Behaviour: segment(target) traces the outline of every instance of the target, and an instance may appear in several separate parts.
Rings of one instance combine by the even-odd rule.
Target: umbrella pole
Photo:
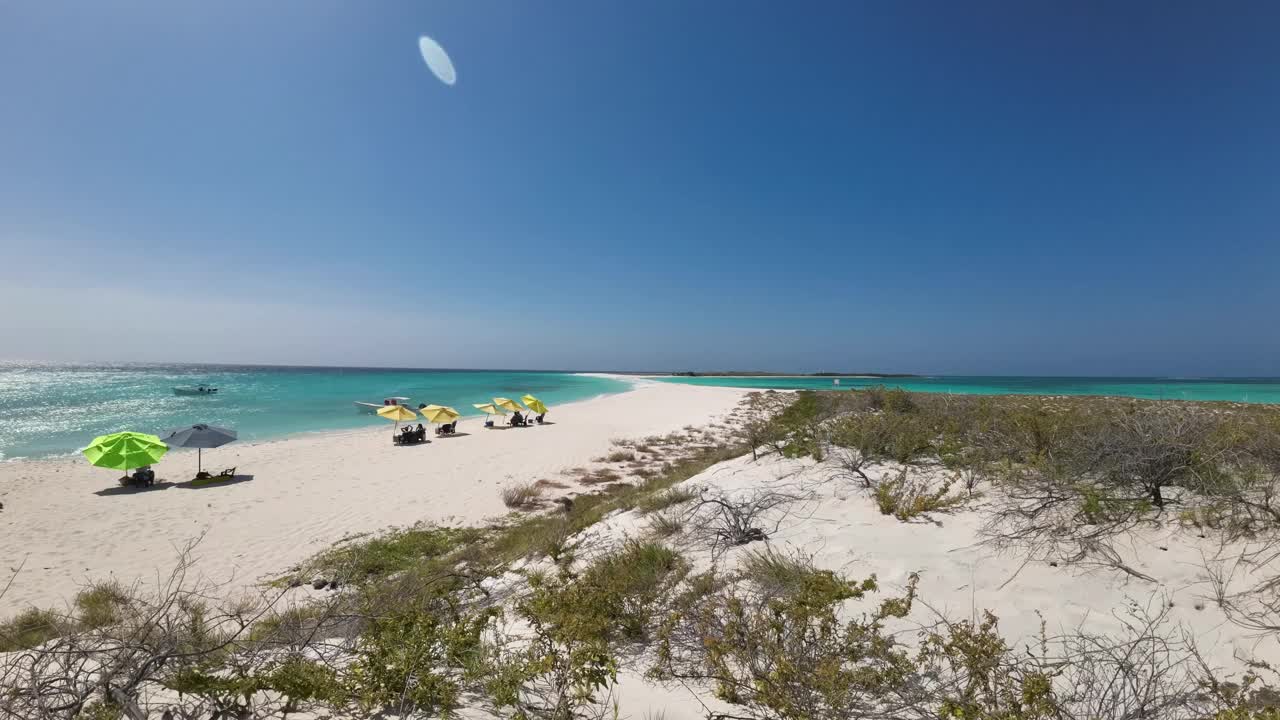
[[[197,477],[199,476],[202,469],[202,448],[198,448],[198,458]]]

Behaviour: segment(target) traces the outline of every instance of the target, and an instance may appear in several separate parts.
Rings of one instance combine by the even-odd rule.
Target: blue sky
[[[153,2],[0,3],[0,357],[43,360],[142,360],[547,368],[849,370],[998,374],[1280,375],[1280,49],[1276,3],[774,2]],[[455,87],[438,83],[418,57],[417,37],[427,33],[449,50],[459,75]]]

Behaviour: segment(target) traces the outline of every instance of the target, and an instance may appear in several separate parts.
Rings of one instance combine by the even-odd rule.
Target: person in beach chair
[[[527,422],[523,415],[518,411],[514,412],[510,422],[511,426],[523,426],[527,425]]]
[[[135,470],[131,477],[132,483],[139,486],[148,487],[154,484],[155,478],[154,470],[149,466],[144,466]]]
[[[535,420],[537,424],[542,424],[544,423],[545,413],[536,415]]]

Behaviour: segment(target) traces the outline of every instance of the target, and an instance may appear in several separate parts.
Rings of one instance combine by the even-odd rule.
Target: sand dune
[[[771,531],[768,540],[730,549],[714,561],[721,572],[736,569],[747,554],[767,549],[810,558],[815,566],[858,579],[876,575],[884,598],[901,592],[914,572],[919,575],[920,603],[900,628],[907,643],[915,636],[914,627],[930,625],[944,616],[953,621],[978,617],[988,608],[998,616],[1000,633],[1015,649],[1037,644],[1042,625],[1050,637],[1082,631],[1120,639],[1151,618],[1168,613],[1160,631],[1192,640],[1212,668],[1231,674],[1242,673],[1249,661],[1280,664],[1280,647],[1273,637],[1232,624],[1214,601],[1205,562],[1217,552],[1229,562],[1244,546],[1222,546],[1172,527],[1131,533],[1115,543],[1125,563],[1155,581],[1145,581],[1110,567],[1026,563],[1025,554],[996,552],[982,542],[983,503],[980,497],[966,508],[909,524],[881,514],[867,491],[840,476],[836,464],[766,457],[755,463],[746,455],[714,466],[683,484],[739,499],[768,489],[805,498],[778,508],[760,523]],[[627,666],[613,695],[632,718],[660,712],[671,720],[693,720],[707,716],[704,704],[731,710],[714,699],[709,686],[656,685],[643,676],[648,657]],[[579,546],[590,549],[583,562],[650,534],[649,518],[631,510],[615,514],[584,532]],[[688,530],[665,541],[682,552],[699,572],[712,567],[713,557],[705,539]],[[1274,568],[1256,567],[1231,579],[1232,591],[1240,591],[1274,574]],[[849,603],[849,613],[865,612],[873,603]]]

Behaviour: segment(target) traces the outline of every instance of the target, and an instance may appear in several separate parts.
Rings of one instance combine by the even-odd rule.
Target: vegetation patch
[[[51,611],[34,608],[28,608],[4,623],[0,623],[0,652],[7,652],[32,648],[73,629],[72,625],[63,617]]]
[[[114,624],[121,621],[128,607],[130,596],[118,582],[113,580],[94,584],[78,593],[74,601],[77,620],[83,628],[96,628]]]
[[[695,489],[686,487],[674,488],[655,492],[651,492],[640,497],[636,503],[636,509],[643,513],[650,513],[655,512],[696,499],[699,495]]]
[[[969,497],[951,494],[953,481],[946,481],[931,489],[928,483],[910,478],[905,468],[895,477],[883,480],[875,485],[874,495],[878,508],[883,515],[890,515],[903,522],[928,517],[931,513],[948,512],[967,502]]]
[[[426,561],[434,561],[447,556],[461,546],[478,540],[486,534],[481,528],[454,528],[424,525],[408,529],[397,530],[370,538],[338,545],[316,556],[299,570],[293,577],[302,582],[309,582],[312,577],[340,578],[347,582],[360,582],[384,577],[416,567]]]
[[[502,500],[506,507],[517,510],[529,510],[539,506],[542,487],[534,483],[524,483],[506,487],[502,491]]]

